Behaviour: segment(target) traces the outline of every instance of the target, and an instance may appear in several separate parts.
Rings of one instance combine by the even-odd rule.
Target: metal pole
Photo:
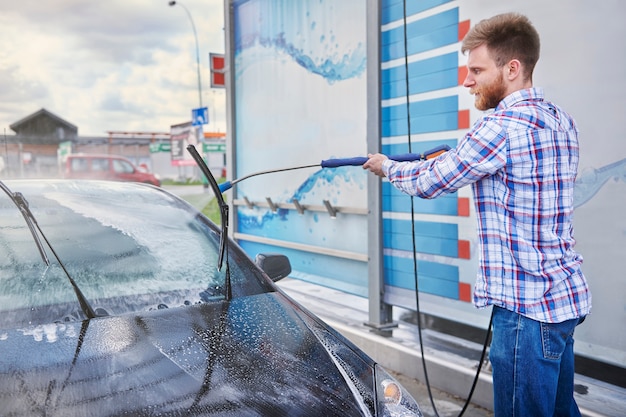
[[[200,66],[200,62],[198,41],[197,34],[194,22],[191,14],[189,11],[182,3],[173,0],[168,2],[169,6],[174,6],[178,4],[184,9],[188,16],[191,23],[194,35],[196,48],[196,60],[197,68],[198,90],[199,104],[199,108],[203,108],[202,101],[201,83]]]
[[[382,185],[380,179],[374,175],[368,175],[367,181],[368,197],[368,258],[368,302],[369,322],[365,324],[388,336],[392,328],[397,326],[393,323],[392,306],[384,301],[383,257],[382,237]],[[367,104],[367,150],[380,151],[381,144],[380,115],[380,69],[379,64],[381,0],[367,0],[367,72]]]
[[[225,75],[224,79],[225,83],[225,99],[226,107],[225,111],[226,125],[226,159],[227,173],[226,178],[234,179],[238,173],[237,160],[237,130],[235,120],[235,92],[236,88],[234,80],[234,71],[230,70],[235,68],[233,57],[233,52],[235,49],[234,24],[233,8],[232,4],[233,0],[224,1],[224,7],[225,25],[224,29],[225,41]],[[229,210],[229,229],[230,237],[234,239],[234,231],[238,230],[238,216],[234,215],[237,210]],[[238,196],[237,189],[234,189],[231,197],[233,202]]]

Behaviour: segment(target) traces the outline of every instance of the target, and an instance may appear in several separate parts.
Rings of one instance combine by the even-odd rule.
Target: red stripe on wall
[[[469,217],[470,215],[470,207],[469,198],[465,197],[459,197],[457,200],[457,215],[463,217]]]
[[[469,110],[459,110],[458,115],[458,129],[469,129],[470,125],[470,114]]]
[[[459,22],[458,25],[458,41],[462,41],[465,36],[468,32],[470,28],[470,20],[464,20],[466,21]]]
[[[471,292],[471,285],[467,283],[460,282],[458,285],[459,285],[459,299],[460,301],[471,302],[472,297]]]
[[[468,73],[468,70],[466,66],[463,66],[458,68],[458,85],[463,85]]]
[[[471,256],[470,251],[470,242],[466,240],[458,240],[458,258],[463,259],[470,259]]]

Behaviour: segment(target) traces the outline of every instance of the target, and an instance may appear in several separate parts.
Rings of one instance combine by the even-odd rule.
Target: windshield
[[[226,269],[217,270],[219,235],[218,229],[194,209],[174,196],[152,187],[123,183],[72,181],[6,181],[9,188],[24,195],[37,222],[67,270],[98,314],[121,314],[132,311],[170,307],[222,300]],[[49,250],[50,267],[44,263],[26,223],[20,212],[6,194],[0,193],[0,311],[7,321],[27,323],[79,319],[81,315],[75,294],[60,265]],[[269,290],[270,286],[240,251],[231,249],[229,267],[231,276],[233,297],[254,294]]]

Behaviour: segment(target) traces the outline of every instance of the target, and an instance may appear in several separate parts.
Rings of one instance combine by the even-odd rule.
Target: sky
[[[209,53],[224,54],[224,0],[183,0],[170,7],[167,0],[0,0],[0,127],[2,135],[14,135],[10,125],[44,108],[77,127],[79,136],[107,136],[107,132],[169,132],[170,126],[191,120],[191,109],[199,107],[197,61],[199,55],[203,107],[208,107],[209,123],[203,130],[225,132],[225,89],[210,87]],[[192,21],[196,29],[199,54],[197,55]]]

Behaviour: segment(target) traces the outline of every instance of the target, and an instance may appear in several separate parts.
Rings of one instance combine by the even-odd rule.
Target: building
[[[77,141],[79,128],[43,108],[38,111],[10,125],[11,129],[15,132],[14,136],[4,136],[4,168],[2,172],[4,177],[26,177],[55,175],[59,173],[58,150],[62,143]]]
[[[62,177],[64,172],[64,157],[69,153],[108,154],[120,155],[129,159],[137,166],[143,166],[163,178],[195,177],[200,175],[192,170],[181,171],[171,163],[171,141],[169,132],[142,132],[108,131],[106,136],[79,136],[78,127],[44,108],[10,125],[10,127],[16,134],[4,137],[4,152],[0,152],[0,174],[6,178],[27,178]],[[205,152],[225,152],[223,144],[225,135],[221,133],[205,132],[204,137],[205,141],[213,146],[205,146]],[[222,146],[215,147],[216,140]]]

